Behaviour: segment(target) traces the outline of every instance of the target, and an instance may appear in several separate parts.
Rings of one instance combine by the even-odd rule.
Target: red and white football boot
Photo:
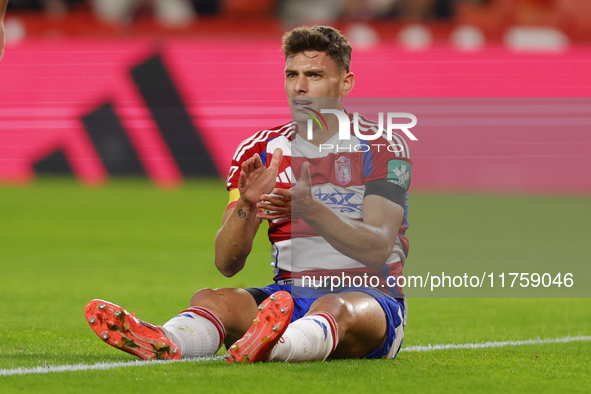
[[[85,314],[88,323],[95,333],[106,343],[121,350],[146,360],[161,359],[177,360],[181,358],[181,353],[178,347],[168,338],[163,330],[157,326],[138,319],[123,308],[107,301],[96,299],[91,301],[86,305]]]
[[[249,363],[263,361],[267,359],[270,352],[285,331],[289,324],[292,316],[294,305],[291,295],[285,291],[280,291],[273,294],[259,305],[257,314],[252,325],[243,337],[237,341],[231,346],[226,355],[226,361],[230,363],[238,362],[245,363]]]

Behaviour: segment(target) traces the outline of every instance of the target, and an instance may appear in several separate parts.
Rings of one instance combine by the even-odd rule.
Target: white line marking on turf
[[[183,362],[196,362],[218,360],[223,360],[223,356],[217,356],[213,357],[206,357],[177,360],[136,361],[124,362],[104,362],[93,364],[82,364],[38,367],[30,368],[0,369],[0,376],[26,375],[33,374],[55,373],[96,370],[106,370],[116,368],[132,367]],[[458,344],[444,344],[421,346],[411,346],[400,349],[401,352],[420,352],[440,350],[459,349],[469,349],[496,348],[508,346],[516,346],[542,344],[561,343],[584,341],[591,341],[591,336],[576,336],[572,337],[524,340],[518,341],[511,341],[476,343]]]
[[[8,369],[0,369],[0,376],[24,375],[33,374],[55,373],[81,371],[96,370],[106,370],[116,368],[144,366],[162,364],[166,364],[182,362],[208,361],[217,360],[221,360],[224,358],[220,356],[208,357],[192,358],[180,360],[165,360],[143,361],[139,360],[126,362],[102,362],[94,364],[81,364],[54,366],[49,365],[41,367]]]
[[[563,343],[581,341],[591,341],[591,336],[577,336],[573,337],[552,338],[546,339],[537,339],[514,341],[491,342],[479,343],[455,344],[444,344],[420,346],[411,346],[403,348],[399,351],[412,352],[418,352],[453,349],[470,349],[491,348],[495,348],[509,346],[536,345],[535,344]]]

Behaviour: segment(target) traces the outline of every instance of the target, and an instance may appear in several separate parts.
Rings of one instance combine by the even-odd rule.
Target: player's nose
[[[299,75],[296,80],[294,84],[294,92],[297,93],[305,93],[308,91],[307,80],[304,75]]]

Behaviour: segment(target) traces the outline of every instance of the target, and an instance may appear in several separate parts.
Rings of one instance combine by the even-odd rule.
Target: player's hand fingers
[[[264,203],[270,203],[276,205],[282,206],[286,206],[290,201],[291,200],[282,197],[271,194],[264,194],[260,196],[260,200]]]
[[[281,203],[277,205],[273,203],[267,202],[260,202],[256,204],[257,208],[264,209],[270,211],[276,211],[289,212],[291,207],[282,203]]]
[[[257,158],[260,160],[260,156],[257,156],[259,155],[255,153],[253,157],[250,158],[250,164],[249,164],[252,169],[254,169]]]
[[[242,163],[241,168],[245,173],[250,173],[250,163],[252,162],[252,158],[249,158]]]
[[[301,176],[299,182],[298,180],[298,184],[302,184],[302,185],[307,187],[311,187],[311,178],[309,166],[309,162],[304,162],[302,165],[301,172]]]
[[[278,172],[282,157],[282,150],[278,147],[274,152],[271,162],[265,173],[264,177],[266,181],[266,185],[263,190],[265,193],[269,193],[275,188]]]
[[[259,154],[257,153],[255,153],[253,157],[253,168],[255,169],[263,166],[263,164]]]
[[[277,148],[273,153],[271,162],[269,166],[269,169],[278,170],[283,156],[283,152],[281,148]]]
[[[245,187],[246,185],[246,173],[242,170],[241,169],[239,176],[238,184],[238,188],[241,189]]]
[[[285,199],[291,199],[291,189],[275,188],[272,192],[272,193],[280,196]]]
[[[279,212],[267,213],[263,212],[259,212],[256,216],[257,218],[265,220],[287,219],[291,218],[288,214],[287,216],[283,213]]]
[[[290,201],[286,201],[282,198],[281,197],[277,198],[271,198],[266,200],[265,199],[263,203],[273,207],[273,208],[270,207],[269,209],[278,208],[282,208],[289,207],[290,205]]]

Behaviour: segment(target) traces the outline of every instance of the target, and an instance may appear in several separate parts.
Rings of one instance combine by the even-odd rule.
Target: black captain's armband
[[[380,179],[369,182],[366,186],[364,197],[371,195],[377,195],[385,198],[405,208],[406,191],[404,188],[396,184],[392,183],[385,179]]]

